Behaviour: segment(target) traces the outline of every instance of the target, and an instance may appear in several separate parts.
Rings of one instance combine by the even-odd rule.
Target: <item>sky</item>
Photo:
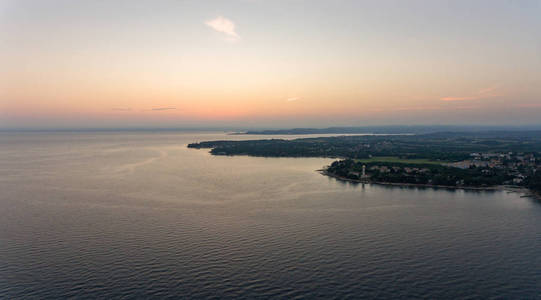
[[[521,1],[452,1],[428,0],[424,1],[260,0],[183,1],[179,0],[131,1],[55,1],[0,0],[0,128],[173,127],[311,127],[401,124],[467,124],[506,125],[541,124],[541,0]]]

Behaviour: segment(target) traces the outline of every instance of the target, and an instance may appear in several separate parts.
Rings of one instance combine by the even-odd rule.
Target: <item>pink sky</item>
[[[396,2],[386,3],[346,1],[334,5],[329,1],[315,1],[308,7],[299,3],[276,1],[238,1],[227,2],[168,2],[157,4],[149,2],[114,2],[106,7],[91,1],[61,2],[4,1],[0,8],[0,36],[3,47],[0,58],[0,128],[22,127],[249,126],[256,124],[269,127],[388,124],[537,124],[541,113],[541,27],[539,1],[512,2],[495,1],[472,4],[468,1],[456,1],[449,7],[429,1]]]

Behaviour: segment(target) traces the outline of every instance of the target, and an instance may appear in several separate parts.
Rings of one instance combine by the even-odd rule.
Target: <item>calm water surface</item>
[[[515,193],[461,191],[392,187],[343,183],[314,172],[333,160],[327,159],[228,157],[210,156],[207,150],[186,149],[186,143],[205,140],[258,138],[253,136],[228,136],[221,133],[165,132],[98,132],[64,133],[0,133],[0,298],[10,299],[51,298],[294,298],[408,298],[449,299],[462,298],[541,299],[541,204]]]

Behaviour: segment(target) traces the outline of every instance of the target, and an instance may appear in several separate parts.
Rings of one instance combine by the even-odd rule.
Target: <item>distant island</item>
[[[532,130],[526,131],[493,131],[441,132],[411,135],[376,135],[320,137],[288,140],[276,139],[238,141],[211,141],[189,144],[188,148],[210,148],[213,155],[244,155],[266,157],[321,157],[336,158],[337,160],[322,170],[323,174],[344,180],[372,183],[435,186],[459,188],[492,188],[505,185],[527,188],[541,193],[541,131]]]

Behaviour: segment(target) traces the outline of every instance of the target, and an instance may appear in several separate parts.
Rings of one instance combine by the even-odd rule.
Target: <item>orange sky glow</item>
[[[0,8],[0,38],[4,49],[0,54],[0,127],[201,126],[266,126],[270,127],[393,124],[461,123],[476,124],[537,124],[541,113],[541,22],[538,17],[541,9],[538,1],[511,2],[501,1],[481,2],[471,6],[468,1],[457,1],[449,8],[429,1],[379,3],[348,0],[335,5],[333,1],[315,1],[308,7],[300,2],[231,1],[232,5],[211,1],[150,3],[136,1],[134,6],[121,1],[105,7],[90,1],[81,1],[78,5],[62,1],[53,1],[47,4],[28,1],[4,1]]]

